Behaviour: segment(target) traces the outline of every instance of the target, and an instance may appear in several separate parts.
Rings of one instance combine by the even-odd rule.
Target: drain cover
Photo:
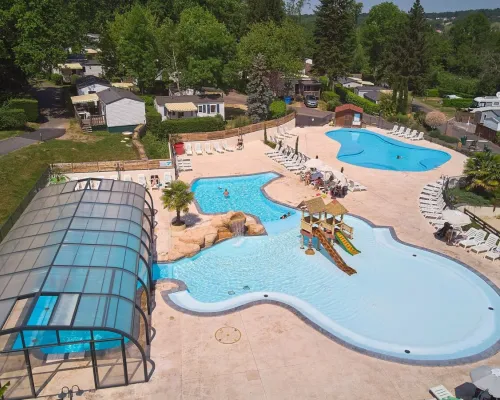
[[[231,327],[222,327],[215,332],[215,337],[218,342],[225,344],[233,344],[239,341],[241,337],[241,333],[237,328]]]

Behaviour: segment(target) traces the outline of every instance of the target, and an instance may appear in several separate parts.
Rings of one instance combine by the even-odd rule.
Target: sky
[[[475,0],[472,4],[470,0],[420,0],[426,12],[436,12],[453,11],[473,9],[481,9],[496,8],[500,7],[500,3],[499,0]],[[405,11],[408,11],[413,3],[413,0],[393,0],[391,1]],[[382,2],[382,0],[357,0],[363,3],[363,12],[368,12],[371,7]],[[319,0],[310,0],[310,6],[305,9],[303,13],[307,14],[311,13],[319,3]]]

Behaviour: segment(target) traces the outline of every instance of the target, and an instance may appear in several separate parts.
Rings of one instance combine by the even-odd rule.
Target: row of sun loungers
[[[468,231],[462,234],[458,242],[458,246],[463,247],[477,254],[484,253],[484,257],[493,261],[500,258],[500,246],[498,246],[499,238],[497,235],[491,233],[489,234],[483,230],[474,228],[470,228]]]
[[[399,127],[398,125],[394,125],[392,129],[386,133],[394,136],[408,139],[416,141],[425,139],[424,138],[424,133],[422,132],[418,133],[416,130],[411,130],[411,128],[406,128],[403,126]]]
[[[446,177],[443,177],[439,180],[429,184],[424,187],[419,196],[419,204],[421,213],[430,221],[428,222],[437,229],[441,228],[445,222],[442,216],[442,212],[447,208],[443,196],[443,191]]]
[[[295,155],[295,151],[289,146],[282,146],[277,150],[272,151],[265,153],[268,157],[279,163],[289,170],[297,174],[302,170],[305,169],[305,162],[310,158],[300,152]]]
[[[192,171],[192,166],[191,159],[178,156],[176,160],[177,165],[177,169],[180,171]]]
[[[187,156],[193,156],[193,154],[199,155],[203,155],[204,153],[208,155],[212,155],[216,153],[221,154],[225,152],[231,152],[235,151],[234,147],[228,145],[227,141],[222,141],[222,145],[219,141],[215,142],[208,142],[204,143],[204,147],[201,143],[194,143],[194,149],[192,143],[186,143],[185,148],[185,152]]]
[[[99,187],[101,179],[105,179],[120,180],[118,175],[113,175],[109,177],[101,176],[97,176],[94,181],[91,178],[90,185],[91,188],[97,190]],[[81,190],[85,188],[87,181],[90,177],[72,177],[71,180],[83,180],[79,182],[75,188],[75,190]],[[172,172],[168,171],[163,173],[163,185],[168,186],[173,182]],[[137,174],[137,183],[145,187],[150,187],[150,184],[149,185],[145,174]],[[124,174],[121,180],[128,182],[134,182],[130,174]],[[159,177],[156,175],[150,175],[150,182],[157,180],[159,181]]]

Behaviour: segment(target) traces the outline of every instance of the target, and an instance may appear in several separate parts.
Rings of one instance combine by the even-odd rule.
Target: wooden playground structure
[[[320,244],[325,249],[339,269],[349,275],[354,275],[357,271],[347,265],[335,249],[333,244],[338,243],[347,252],[352,255],[358,254],[359,252],[348,239],[353,239],[354,229],[350,226],[344,223],[343,217],[348,211],[343,205],[336,200],[334,200],[326,205],[320,196],[315,198],[301,202],[298,207],[302,210],[301,226],[302,242],[302,247],[305,247],[305,238],[308,237],[308,249],[305,254],[314,254],[314,250],[312,250],[312,238],[317,237],[317,250],[320,251]]]

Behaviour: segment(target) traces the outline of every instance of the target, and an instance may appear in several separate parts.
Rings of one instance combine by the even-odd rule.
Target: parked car
[[[443,96],[444,98],[453,99],[461,99],[462,97],[452,94],[451,95],[447,95]]]
[[[304,104],[305,102],[306,107],[310,107],[314,108],[318,107],[318,98],[313,95],[306,95],[304,99]]]

